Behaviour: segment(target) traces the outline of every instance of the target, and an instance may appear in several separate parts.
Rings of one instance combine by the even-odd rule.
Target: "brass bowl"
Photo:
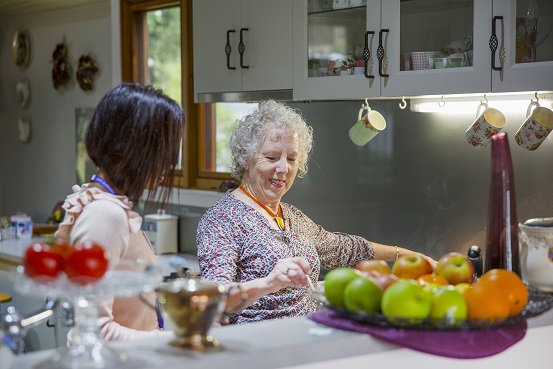
[[[219,320],[225,307],[226,295],[224,286],[214,282],[191,278],[178,278],[163,285],[159,290],[159,300],[168,318],[174,327],[175,339],[171,340],[171,345],[196,350],[206,350],[219,346],[219,342],[208,334],[212,324]]]

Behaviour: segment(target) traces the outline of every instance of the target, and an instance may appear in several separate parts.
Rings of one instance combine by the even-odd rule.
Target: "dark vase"
[[[502,132],[492,137],[491,160],[492,171],[489,192],[487,240],[485,256],[485,271],[493,269],[507,269],[521,276],[520,267],[518,232],[518,225],[516,209],[516,200],[513,167],[506,133]]]

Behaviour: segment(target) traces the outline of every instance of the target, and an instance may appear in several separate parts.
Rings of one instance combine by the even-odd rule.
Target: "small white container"
[[[33,229],[31,217],[27,215],[13,215],[10,220],[12,225],[15,229],[15,235],[17,239],[32,239]]]
[[[142,228],[150,240],[155,254],[158,255],[178,252],[178,217],[170,214],[165,214],[165,210],[159,209],[157,214],[153,214],[145,215],[143,219]]]

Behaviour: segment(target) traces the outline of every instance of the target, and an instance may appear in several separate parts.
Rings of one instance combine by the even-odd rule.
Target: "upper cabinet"
[[[493,5],[493,22],[498,45],[494,61],[495,67],[492,72],[493,92],[530,91],[553,91],[553,37],[552,33],[553,21],[553,0],[494,0]],[[500,52],[503,46],[505,53]]]
[[[294,2],[294,100],[413,96],[518,91],[540,91],[553,89],[553,38],[545,35],[551,32],[551,0],[348,0],[336,1],[303,0]],[[534,21],[538,25],[531,29],[526,25]]]
[[[200,94],[269,90],[291,90],[293,86],[292,61],[292,0],[194,0],[193,5],[195,101],[201,100]]]

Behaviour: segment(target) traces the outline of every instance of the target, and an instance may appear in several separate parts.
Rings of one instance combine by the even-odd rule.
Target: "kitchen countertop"
[[[454,359],[423,353],[384,342],[367,334],[358,333],[326,327],[303,317],[213,328],[210,333],[221,342],[221,349],[213,352],[199,352],[176,348],[168,345],[169,338],[149,339],[145,340],[107,343],[111,347],[125,350],[130,358],[140,363],[140,368],[184,368],[211,369],[215,368],[238,369],[264,369],[283,368],[306,369],[365,368],[381,365],[392,368],[407,367],[411,369],[420,368],[509,368],[518,369],[525,368],[540,369],[551,368],[550,339],[553,335],[553,311],[551,310],[539,316],[529,319],[526,335],[522,340],[501,353],[481,359]],[[16,357],[12,365],[12,369],[24,369],[31,368],[53,354],[53,350],[45,350]]]
[[[39,237],[34,237],[31,239],[14,239],[4,240],[0,242],[0,269],[8,271],[21,264],[22,257],[27,248],[32,242],[45,240],[47,238]],[[175,270],[173,266],[176,263],[182,263],[183,266],[199,271],[197,255],[182,253],[176,254],[168,254],[156,255],[160,264],[163,275],[168,275],[170,272]]]
[[[25,251],[30,244],[35,241],[39,241],[44,240],[44,238],[37,237],[30,239],[14,239],[4,240],[0,242],[0,269],[8,271],[20,265],[22,257]]]

